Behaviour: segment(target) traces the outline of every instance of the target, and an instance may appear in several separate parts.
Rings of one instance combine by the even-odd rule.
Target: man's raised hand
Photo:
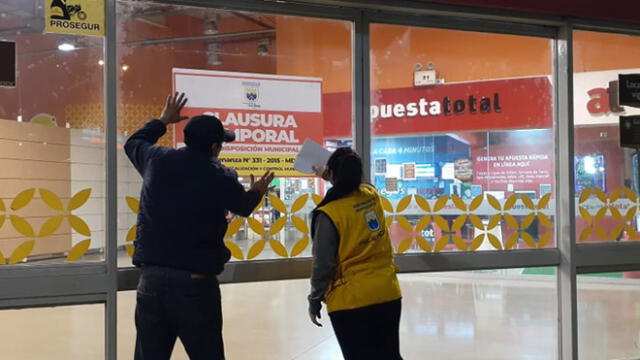
[[[188,116],[181,116],[181,111],[185,105],[188,99],[186,98],[184,93],[176,93],[168,96],[163,110],[161,116],[159,120],[166,125],[172,124],[188,119]]]

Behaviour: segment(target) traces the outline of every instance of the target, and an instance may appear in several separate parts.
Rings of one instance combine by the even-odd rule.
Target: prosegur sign
[[[50,33],[54,33],[76,35],[101,36],[105,36],[104,19],[104,0],[45,0],[45,32]]]

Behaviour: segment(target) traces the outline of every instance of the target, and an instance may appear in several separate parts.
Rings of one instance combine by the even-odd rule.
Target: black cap
[[[210,147],[213,143],[222,142],[231,142],[235,140],[235,133],[224,128],[221,122],[217,117],[210,115],[199,115],[190,119],[184,129],[184,134],[185,142],[188,146],[203,147]]]

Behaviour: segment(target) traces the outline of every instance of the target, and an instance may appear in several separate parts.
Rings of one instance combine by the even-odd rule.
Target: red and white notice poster
[[[191,116],[202,114],[211,114],[217,116],[225,127],[235,132],[237,141],[224,145],[220,159],[226,165],[236,170],[240,176],[259,174],[270,169],[278,176],[306,176],[293,169],[294,158],[307,137],[322,144],[323,130],[322,105],[322,80],[318,78],[212,71],[174,68],[173,73],[173,87],[175,91],[186,93],[189,100],[184,109],[184,115]],[[174,142],[177,147],[184,143],[183,132],[185,122],[176,124]]]

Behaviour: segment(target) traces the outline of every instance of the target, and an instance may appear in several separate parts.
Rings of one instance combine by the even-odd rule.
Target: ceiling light
[[[257,55],[262,56],[267,56],[269,53],[267,46],[263,44],[258,44],[257,51]]]
[[[75,50],[76,48],[75,44],[73,44],[73,42],[66,40],[58,44],[58,50],[67,52]]]
[[[209,43],[207,47],[207,64],[210,65],[221,65],[222,63],[219,52],[219,45],[215,43]]]
[[[269,46],[271,42],[268,38],[263,40],[259,40],[257,43],[257,55],[262,56],[267,56],[269,55],[269,51],[268,44]]]
[[[217,21],[217,16],[214,12],[214,14],[208,16],[208,17],[204,19],[203,26],[203,34],[206,35],[214,35],[219,33],[219,31]]]
[[[102,66],[104,65],[104,60],[99,60],[98,63],[101,67]]]
[[[129,66],[125,64],[125,65],[122,66],[122,70],[125,71],[127,71],[129,68]]]

